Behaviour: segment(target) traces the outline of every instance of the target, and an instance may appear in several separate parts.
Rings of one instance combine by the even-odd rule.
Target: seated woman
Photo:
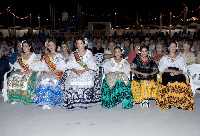
[[[149,99],[155,99],[158,89],[158,85],[156,81],[158,72],[158,67],[153,59],[148,56],[148,49],[146,46],[142,46],[140,49],[140,53],[141,52],[139,56],[134,59],[132,66],[132,71],[134,75],[134,79],[132,82],[131,88],[132,90],[132,94],[135,101],[135,103],[141,103],[142,108],[143,107],[145,103],[145,106],[149,107]]]
[[[28,104],[33,103],[33,98],[35,95],[34,90],[35,90],[38,72],[35,71],[40,71],[40,70],[42,67],[42,63],[38,60],[36,55],[32,52],[32,48],[30,43],[26,41],[22,41],[22,52],[20,56],[18,56],[17,60],[14,64],[14,70],[10,75],[5,83],[8,83],[4,85],[4,89],[7,90],[8,101],[12,103],[13,104],[17,102],[21,102],[25,104]]]
[[[63,84],[62,84],[64,96],[64,106],[68,109],[77,108],[75,107],[82,108],[86,108],[92,104],[98,102],[100,98],[100,90],[94,88],[97,84],[95,78],[96,73],[98,70],[95,59],[91,51],[85,49],[85,44],[83,39],[81,38],[77,38],[76,43],[77,50],[72,53],[69,57],[69,59],[66,66],[67,70],[65,72],[62,80]]]
[[[182,82],[186,83],[186,78],[184,74],[186,74],[186,62],[184,58],[178,53],[177,52],[177,44],[175,42],[171,42],[168,49],[169,50],[169,54],[162,57],[159,63],[159,70],[161,74],[162,72],[162,83],[163,85],[167,85],[170,82]]]
[[[186,110],[191,110],[191,112],[194,108],[194,101],[192,92],[191,87],[187,85],[186,78],[187,71],[186,68],[186,62],[182,55],[177,53],[177,46],[175,42],[171,42],[171,43],[168,49],[169,49],[169,54],[165,56],[162,57],[159,64],[159,69],[162,75],[162,86],[159,91],[158,99],[157,103],[161,109],[167,109],[173,106],[174,107],[180,108]]]
[[[61,83],[59,81],[61,78],[66,65],[64,59],[62,55],[56,52],[56,46],[55,41],[51,40],[49,40],[48,43],[46,43],[47,48],[49,53],[42,55],[42,62],[46,65],[46,69],[42,72],[38,78],[38,80],[35,92],[36,93],[36,97],[34,98],[34,102],[38,105],[43,106],[43,109],[51,109],[51,106],[55,106],[62,103],[62,91],[59,83]]]
[[[101,89],[102,94],[101,98],[102,106],[107,108],[111,108],[115,106],[120,103],[122,103],[122,107],[126,109],[132,108],[133,104],[133,99],[131,94],[129,76],[130,78],[130,65],[127,60],[123,59],[122,56],[122,49],[119,47],[115,47],[114,50],[114,57],[105,61],[105,62],[103,65],[105,76],[104,81],[103,79],[102,91]]]

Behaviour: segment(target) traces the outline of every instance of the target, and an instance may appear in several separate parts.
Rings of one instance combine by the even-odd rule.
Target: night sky
[[[16,8],[19,13],[23,14],[25,9],[25,11],[31,11],[37,13],[41,12],[40,13],[44,12],[44,13],[50,9],[48,9],[49,3],[50,3],[54,4],[58,11],[67,10],[68,12],[72,12],[75,8],[77,4],[77,2],[79,2],[83,9],[88,8],[96,8],[102,10],[108,10],[113,8],[117,8],[122,12],[124,12],[139,11],[149,10],[154,12],[155,11],[159,11],[163,9],[172,9],[177,8],[177,9],[181,8],[183,2],[185,1],[185,2],[189,7],[193,8],[197,7],[200,3],[200,0],[137,0],[139,1],[132,0],[132,3],[136,2],[134,3],[136,4],[130,4],[130,0],[121,0],[117,2],[115,1],[117,0],[109,0],[110,3],[108,3],[108,0],[98,0],[100,1],[94,0],[66,0],[65,2],[60,0],[53,1],[43,0],[45,2],[41,3],[41,0],[28,0],[24,1],[16,0],[1,0],[0,8],[2,9],[8,7],[6,6],[12,5],[13,8]]]
[[[22,17],[27,16],[31,13],[33,17],[33,21],[38,17],[36,16],[40,16],[44,19],[46,19],[50,17],[49,3],[50,3],[55,6],[56,15],[56,19],[61,18],[61,13],[66,10],[69,14],[69,16],[76,16],[77,14],[77,3],[79,3],[80,7],[81,14],[87,16],[93,16],[88,18],[98,21],[104,21],[107,19],[111,18],[114,13],[116,12],[118,17],[122,16],[128,20],[132,21],[136,19],[136,15],[139,15],[139,17],[144,19],[149,18],[158,17],[160,13],[161,12],[165,14],[169,14],[169,11],[173,11],[174,16],[175,15],[179,15],[181,11],[183,8],[183,3],[186,3],[190,11],[191,10],[195,10],[200,4],[200,0],[138,0],[137,2],[133,0],[132,1],[128,0],[121,0],[117,2],[115,1],[117,0],[109,0],[109,4],[107,0],[98,0],[100,1],[94,0],[65,0],[65,2],[58,0],[55,1],[51,0],[52,1],[42,0],[45,1],[41,3],[41,0],[28,0],[24,1],[16,0],[2,0],[0,6],[0,13],[4,10],[9,6],[11,6],[12,11],[14,11],[16,15],[20,16]],[[0,19],[2,22],[2,15],[0,15]],[[5,19],[3,19],[3,22],[5,22]]]

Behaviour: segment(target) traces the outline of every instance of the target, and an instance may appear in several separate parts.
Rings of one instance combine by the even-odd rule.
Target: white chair
[[[98,53],[93,56],[95,56],[97,65],[100,66],[102,63],[104,59],[104,54],[102,53]]]
[[[193,65],[189,65],[187,68],[187,72],[189,76],[190,80],[190,84],[192,89],[193,94],[195,95],[195,94],[198,88],[199,90],[200,88],[200,64],[191,64]]]

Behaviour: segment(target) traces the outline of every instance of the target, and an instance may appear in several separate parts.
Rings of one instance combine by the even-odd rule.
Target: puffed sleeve
[[[167,67],[166,63],[165,65],[166,57],[167,56],[163,56],[160,60],[159,62],[159,66],[158,67],[160,72],[163,73]]]
[[[87,50],[87,54],[86,58],[87,56],[85,64],[86,63],[88,67],[88,68],[92,70],[97,71],[98,69],[95,58],[92,53],[91,51]]]
[[[19,61],[16,61],[13,66],[14,66],[15,69],[22,69],[18,62]]]
[[[130,65],[127,60],[124,60],[124,64],[123,71],[127,76],[128,77],[130,77],[130,72],[131,70]]]
[[[155,72],[156,75],[157,73],[158,75],[159,71],[158,67],[156,63],[152,58],[151,62],[151,66],[154,73]]]
[[[187,65],[185,59],[182,57],[180,57],[178,63],[179,63],[178,66],[179,64],[179,69],[183,71],[184,74],[187,74]]]
[[[106,59],[102,65],[103,69],[104,69],[104,73],[107,74],[110,72],[111,72],[110,67],[111,67],[110,63],[110,59],[107,59],[107,61]]]
[[[47,67],[46,63],[42,62],[40,59],[40,55],[37,55],[33,53],[31,57],[31,58],[28,63],[30,67],[31,70],[36,71],[48,71],[48,65]]]
[[[61,54],[57,54],[56,59],[55,57],[56,65],[56,69],[61,71],[65,71],[66,67],[66,64],[62,55]]]

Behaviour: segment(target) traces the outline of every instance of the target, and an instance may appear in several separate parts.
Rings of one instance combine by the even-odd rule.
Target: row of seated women
[[[163,104],[163,98],[158,97],[158,95],[162,85],[167,86],[169,82],[179,82],[186,83],[185,73],[186,75],[186,65],[184,60],[181,56],[176,54],[176,43],[171,43],[169,47],[169,55],[163,57],[160,61],[159,67],[148,55],[148,48],[144,46],[140,48],[140,54],[136,56],[131,65],[122,56],[122,49],[119,47],[115,47],[112,58],[105,60],[101,66],[103,69],[102,71],[96,64],[96,60],[90,51],[85,48],[84,40],[77,38],[76,43],[77,50],[70,55],[66,62],[62,55],[56,52],[56,46],[53,41],[49,41],[46,45],[48,52],[38,58],[31,50],[31,46],[26,42],[21,43],[23,52],[14,65],[14,70],[10,74],[6,73],[5,76],[3,92],[4,100],[12,103],[21,102],[25,104],[33,103],[41,106],[45,109],[49,109],[53,106],[58,105],[70,109],[78,107],[81,108],[87,108],[101,101],[102,106],[106,108],[111,108],[121,103],[123,108],[127,109],[132,108],[135,103],[141,103],[141,106],[148,105],[150,99],[160,100],[159,102]],[[162,74],[162,82],[157,82],[157,75],[160,71]],[[131,71],[133,76],[130,76]]]

